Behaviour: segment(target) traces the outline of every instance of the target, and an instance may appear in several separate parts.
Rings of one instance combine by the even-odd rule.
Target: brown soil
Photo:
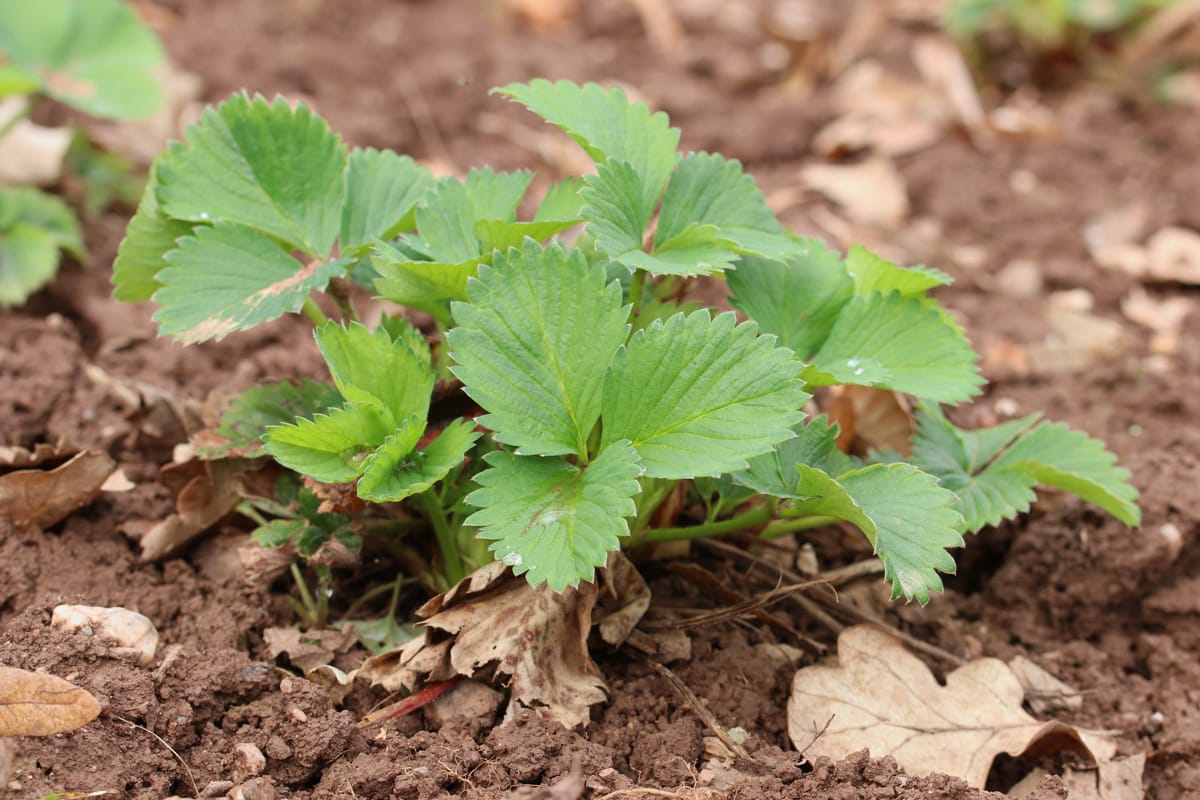
[[[24,308],[0,314],[0,445],[59,441],[108,452],[138,487],[129,493],[107,493],[51,530],[17,529],[0,520],[0,664],[52,671],[95,693],[106,709],[97,721],[71,734],[19,741],[6,796],[37,798],[54,791],[109,791],[109,797],[222,796],[237,784],[245,798],[601,797],[758,798],[993,798],[945,775],[916,779],[864,754],[808,765],[787,742],[784,708],[796,662],[766,654],[776,642],[798,646],[767,626],[725,623],[693,631],[691,660],[670,665],[723,725],[744,727],[757,768],[721,772],[705,756],[706,728],[663,678],[625,653],[597,652],[611,695],[584,732],[569,731],[528,714],[501,728],[473,720],[436,727],[418,714],[365,730],[356,721],[379,697],[358,689],[339,711],[324,691],[267,660],[262,630],[293,621],[281,598],[245,588],[210,556],[238,536],[234,520],[214,540],[164,564],[140,564],[125,528],[170,514],[174,498],[156,480],[184,433],[171,410],[176,398],[227,397],[261,380],[324,373],[304,324],[288,319],[216,344],[186,348],[155,338],[150,307],[126,307],[108,298],[110,264],[127,218],[113,213],[89,223],[89,268],[68,270]],[[1135,283],[1092,266],[1080,231],[1097,212],[1135,200],[1148,204],[1151,230],[1170,223],[1200,229],[1200,167],[1194,157],[1200,122],[1194,111],[1124,107],[1083,86],[1049,99],[1063,123],[1057,137],[997,141],[985,154],[955,134],[901,161],[916,219],[935,219],[945,235],[939,251],[917,255],[961,278],[944,296],[983,350],[1000,341],[1030,346],[1045,338],[1045,292],[1082,287],[1094,293],[1097,314],[1124,323],[1137,341],[1125,352],[1074,373],[1019,374],[997,367],[987,394],[961,417],[980,424],[995,420],[998,401],[1045,412],[1109,442],[1143,494],[1144,526],[1135,532],[1073,499],[1047,494],[1027,518],[974,537],[947,592],[925,608],[885,604],[873,583],[854,588],[846,596],[890,624],[963,657],[1025,655],[1084,693],[1083,708],[1064,721],[1119,733],[1122,753],[1146,753],[1145,796],[1157,800],[1200,796],[1200,401],[1200,314],[1190,316],[1173,359],[1150,359],[1141,332],[1120,317],[1119,304]],[[278,0],[250,3],[161,0],[165,40],[177,63],[202,77],[213,102],[238,88],[307,97],[352,144],[391,147],[456,169],[487,162],[501,169],[531,164],[542,133],[530,117],[487,95],[488,87],[537,76],[622,82],[670,113],[687,146],[741,158],[768,188],[792,185],[815,132],[831,116],[824,92],[798,100],[757,57],[764,40],[753,13],[687,17],[687,54],[676,64],[662,58],[648,40],[630,2],[585,2],[579,19],[557,31],[533,34],[499,4],[459,0]],[[147,669],[133,666],[88,637],[65,635],[49,627],[50,610],[61,601],[134,608],[151,618],[163,638],[158,660]],[[1046,277],[1042,295],[1021,300],[987,290],[987,275],[954,266],[953,245],[982,246],[993,269],[1016,257],[1035,259]],[[701,593],[656,562],[645,566],[658,605],[708,605]],[[699,561],[748,594],[772,584],[697,548]],[[800,632],[832,645],[831,635],[790,605],[774,612]],[[1036,175],[1037,203],[1011,188],[1018,169]],[[803,229],[817,199],[787,210],[785,220]],[[266,756],[262,774],[247,768],[242,744]],[[1066,797],[1057,779],[1047,779],[1034,797]],[[995,787],[1023,772],[1011,763],[993,771]],[[113,380],[142,394],[143,408],[134,408]],[[833,553],[822,533],[813,535],[820,554]],[[1197,294],[1175,285],[1161,295]]]

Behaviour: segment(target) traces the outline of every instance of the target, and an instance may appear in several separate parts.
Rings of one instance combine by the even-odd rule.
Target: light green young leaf
[[[814,357],[804,379],[817,386],[837,383],[882,387],[945,403],[961,402],[978,393],[983,381],[974,365],[978,358],[962,331],[938,308],[929,306],[929,301],[892,294],[873,294],[855,297],[843,307],[827,339]]]
[[[408,324],[394,317],[386,327],[382,326],[372,332],[356,321],[346,327],[331,321],[315,331],[316,341],[340,394],[351,402],[369,401],[381,405],[398,421],[416,415],[423,423],[427,415],[435,378],[430,366],[431,356],[428,345],[421,335],[402,331]]]
[[[731,475],[734,481],[759,493],[787,498],[796,496],[797,466],[806,465],[830,475],[839,475],[850,471],[854,465],[850,458],[837,449],[838,426],[829,422],[828,418],[823,415],[806,423],[794,426],[795,438],[785,440],[772,451],[750,459],[748,469]]]
[[[623,161],[609,161],[597,165],[596,173],[585,176],[580,194],[586,204],[581,211],[587,222],[587,230],[595,239],[597,249],[616,260],[641,252],[644,232],[655,210],[655,199],[644,200],[640,187],[640,177],[631,164]]]
[[[367,466],[357,488],[360,497],[371,502],[396,502],[427,490],[459,466],[481,434],[475,430],[475,422],[468,420],[455,420],[421,451],[407,453],[405,458],[398,460],[389,468],[383,468],[384,458],[379,455],[383,448],[372,458],[374,462]]]
[[[547,191],[534,216],[534,221],[555,221],[571,219],[581,220],[583,202],[579,192],[582,185],[582,180],[578,178],[568,177],[551,185]]]
[[[579,251],[566,252],[555,243],[544,250],[535,242],[527,240],[522,249],[496,255],[494,266],[480,268],[478,277],[467,285],[471,302],[452,305],[457,325],[448,335],[452,358],[459,364],[451,369],[465,385],[465,391],[489,413],[479,421],[494,431],[499,441],[517,448],[520,454],[558,455],[572,453],[586,457],[588,437],[600,413],[600,393],[604,374],[628,330],[629,307],[623,306],[620,285],[607,279],[603,265],[590,265]]]
[[[637,512],[632,497],[640,491],[638,457],[628,442],[612,442],[587,468],[580,468],[560,457],[520,456],[504,451],[491,452],[483,458],[490,467],[475,478],[481,488],[468,495],[465,502],[479,508],[465,523],[481,527],[479,537],[492,541],[491,550],[518,575],[524,574],[531,585],[546,583],[556,591],[594,579],[595,568],[604,566],[609,552],[619,546],[620,538],[628,534],[627,518]]]
[[[215,109],[206,109],[199,123],[188,127],[185,144],[175,144],[159,163],[159,203],[169,217],[194,222],[226,221],[243,225],[276,238],[312,256],[328,255],[340,230],[346,189],[346,154],[339,138],[302,103],[293,111],[282,97],[269,104],[261,96],[252,101],[244,94],[236,94]]]
[[[82,262],[85,257],[85,250],[77,217],[71,207],[58,197],[33,187],[0,187],[0,231],[19,223],[25,223],[38,228],[47,234],[58,248],[66,251]]]
[[[497,250],[502,252],[514,247],[519,248],[526,238],[541,242],[560,232],[576,226],[582,219],[573,219],[509,222],[498,220],[482,220],[476,223],[474,230],[484,252],[489,253]]]
[[[685,276],[706,275],[719,272],[732,265],[739,258],[734,251],[735,243],[721,237],[721,229],[714,225],[694,223],[680,233],[656,248],[652,255],[640,250],[632,250],[619,257],[619,261],[627,266],[639,268],[658,275],[668,274]]]
[[[792,428],[803,418],[802,408],[807,398],[798,379],[801,366],[787,349],[775,347],[774,336],[760,336],[754,323],[736,325],[732,312],[713,318],[704,309],[686,316],[679,314],[635,333],[627,347],[618,351],[603,387],[603,443],[629,439],[641,458],[649,476],[675,479],[718,475],[748,468],[748,459],[770,451],[778,443],[793,436]]]
[[[342,275],[350,264],[344,259],[327,262],[317,259],[303,266],[270,238],[251,229],[226,223],[210,227],[199,227],[190,235],[179,240],[179,246],[166,254],[167,267],[158,273],[157,279],[162,285],[152,298],[161,305],[155,315],[162,332],[184,342],[198,342],[227,335],[299,310],[310,292],[322,290],[332,278]]]
[[[426,422],[424,416],[413,415],[404,420],[365,458],[356,490],[360,497],[375,502],[398,501],[409,495],[404,493],[402,482],[396,479],[396,474],[405,466],[405,462],[413,451],[425,430]]]
[[[465,184],[453,178],[442,178],[416,208],[415,216],[421,249],[427,252],[431,260],[445,264],[459,264],[478,260],[482,254],[474,228],[476,219],[475,206]]]
[[[344,402],[337,391],[329,384],[309,379],[304,379],[298,383],[291,381],[276,382],[254,387],[242,393],[224,410],[217,428],[205,432],[195,439],[197,455],[203,458],[235,457],[252,457],[261,455],[262,438],[269,427],[292,422],[301,417],[310,418],[317,413]]]
[[[668,117],[662,112],[652,114],[643,103],[631,103],[621,88],[604,89],[592,83],[582,86],[566,81],[554,83],[541,79],[536,79],[527,84],[514,84],[494,90],[524,105],[550,123],[560,127],[578,143],[597,164],[614,161],[628,163],[639,184],[638,205],[652,210],[661,195],[676,162],[679,131],[670,127]]]
[[[0,306],[13,306],[21,304],[35,291],[50,282],[56,273],[60,258],[58,248],[50,235],[40,228],[26,223],[18,223],[0,233]]]
[[[1138,491],[1129,483],[1130,473],[1116,464],[1116,457],[1099,441],[1060,423],[1041,423],[1018,439],[992,463],[995,469],[1014,468],[1026,472],[1039,483],[1066,490],[1104,509],[1126,524],[1136,526],[1140,524],[1141,512],[1137,505]]]
[[[430,313],[445,327],[449,324],[448,300],[466,298],[466,285],[468,278],[474,274],[479,263],[483,261],[483,257],[457,264],[411,260],[402,251],[388,245],[377,245],[372,254],[371,262],[379,276],[374,281],[374,288],[383,299]]]
[[[496,172],[488,167],[470,169],[465,181],[465,188],[471,201],[473,220],[515,221],[517,208],[534,176],[531,170],[523,170],[512,172]]]
[[[759,324],[763,331],[777,336],[781,345],[791,349],[803,359],[818,351],[828,336],[841,310],[854,294],[854,286],[839,255],[814,238],[798,242],[805,252],[782,261],[743,256],[736,270],[727,273],[727,281],[734,295],[730,298],[732,305]]]
[[[369,149],[354,149],[350,155],[346,174],[347,184],[346,204],[343,210],[339,240],[343,251],[371,243],[378,239],[390,239],[415,225],[414,211],[418,201],[435,183],[430,172],[407,156],[401,156],[392,151]]]
[[[157,167],[152,167],[137,211],[127,227],[124,239],[121,241],[113,267],[114,297],[129,302],[148,301],[162,285],[156,277],[166,265],[164,255],[176,247],[179,239],[190,234],[195,226],[190,223],[168,218],[160,209],[157,197]]]
[[[268,428],[263,448],[285,467],[326,483],[343,483],[355,480],[363,471],[368,458],[398,427],[388,410],[374,403],[363,401],[333,408],[310,419],[301,418],[294,423]]]
[[[928,602],[930,591],[942,591],[943,585],[937,572],[954,573],[956,564],[947,549],[962,546],[963,519],[956,510],[958,499],[954,493],[939,486],[937,479],[908,464],[876,464],[843,474],[835,480],[819,469],[799,464],[799,480],[795,493],[798,499],[788,513],[794,515],[830,516],[856,524],[872,543],[885,568],[885,579],[892,583],[892,596]]]
[[[116,0],[39,0],[0,0],[0,51],[47,94],[68,105],[99,117],[136,118],[152,115],[162,105],[162,89],[151,71],[163,61],[163,50],[154,34],[140,22],[127,4]]]
[[[902,268],[884,260],[860,245],[852,245],[848,252],[845,261],[847,271],[854,281],[855,294],[862,295],[873,293],[886,294],[894,291],[905,297],[922,296],[930,289],[952,283],[952,278],[940,270],[922,266]]]

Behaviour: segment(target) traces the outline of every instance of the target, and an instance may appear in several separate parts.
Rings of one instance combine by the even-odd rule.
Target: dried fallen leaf
[[[1153,234],[1147,242],[1149,277],[1156,280],[1200,285],[1200,233],[1180,227],[1166,227]]]
[[[169,486],[173,483],[179,486],[175,514],[154,525],[140,537],[143,562],[166,557],[213,526],[223,517],[234,509],[241,497],[239,477],[244,473],[262,466],[251,460],[223,459],[209,462],[192,462],[186,465],[173,465],[163,469],[162,481]]]
[[[875,156],[853,165],[812,164],[802,168],[800,178],[805,186],[822,194],[841,205],[850,218],[860,223],[891,228],[898,227],[908,213],[909,204],[904,180],[890,159]]]
[[[951,116],[944,99],[927,85],[904,79],[875,61],[863,60],[848,69],[838,78],[831,91],[840,116],[820,131],[814,138],[813,145],[816,151],[827,156],[867,149],[884,156],[898,156],[918,151],[936,142],[942,134]]]
[[[14,668],[0,666],[0,737],[13,736],[47,736],[81,727],[96,718],[101,710],[99,702],[89,693],[56,676]]]
[[[20,97],[12,97],[0,102],[0,131],[4,132],[0,139],[0,184],[45,186],[57,182],[61,176],[64,157],[69,147],[72,135],[70,129],[45,127],[17,117],[24,111],[25,99]]]
[[[1079,692],[1061,681],[1035,663],[1023,656],[1018,655],[1009,661],[1008,665],[1024,689],[1026,701],[1033,712],[1040,714],[1051,713],[1057,711],[1079,711],[1082,707],[1083,697]]]
[[[159,640],[159,634],[151,621],[140,613],[121,607],[110,608],[80,605],[59,605],[53,609],[51,625],[67,631],[81,631],[113,644],[113,655],[132,659],[141,666],[147,666],[153,661]]]
[[[913,49],[913,59],[923,78],[942,92],[964,129],[976,140],[985,139],[990,133],[987,119],[970,71],[958,46],[947,36],[937,34],[918,37]]]
[[[827,409],[830,420],[840,425],[838,447],[846,452],[864,454],[871,450],[891,450],[905,457],[911,453],[911,440],[916,428],[909,404],[901,396],[891,391],[860,386],[846,385],[834,389],[831,393],[831,401]]]
[[[336,655],[347,652],[357,641],[357,633],[349,626],[340,631],[330,629],[301,632],[295,625],[288,627],[272,627],[264,630],[263,639],[272,660],[286,653],[292,665],[302,670],[306,675],[322,666],[331,664]]]
[[[114,462],[107,454],[82,451],[61,466],[48,470],[20,470],[0,476],[0,516],[8,516],[16,526],[34,525],[45,528],[56,523],[94,499],[100,492],[102,486],[113,471]]]
[[[1137,754],[1102,763],[1095,770],[1075,770],[1067,767],[1061,777],[1068,790],[1070,800],[1142,800],[1144,793],[1142,786],[1142,775],[1145,764],[1145,754]],[[1033,796],[1041,780],[1050,773],[1038,767],[1010,789],[1008,793],[1011,797],[1020,799]]]
[[[1043,342],[1028,345],[1025,350],[1031,370],[1037,374],[1067,373],[1080,371],[1099,361],[1113,359],[1126,351],[1129,341],[1126,331],[1120,323],[1082,311],[1066,308],[1052,308],[1047,313],[1047,320],[1055,332]]]
[[[1195,302],[1189,297],[1177,296],[1156,300],[1143,289],[1137,287],[1121,303],[1121,309],[1127,318],[1156,332],[1178,331],[1187,317],[1195,307]]]
[[[18,446],[6,446],[0,447],[0,471],[6,471],[10,469],[21,469],[41,466],[51,462],[60,463],[77,454],[79,450],[70,446],[61,441],[53,444],[47,443],[36,444],[32,450]]]
[[[1083,754],[1102,764],[1112,759],[1116,745],[1110,737],[1053,721],[1041,722],[1021,709],[1025,691],[1009,667],[999,659],[985,658],[974,660],[948,674],[942,687],[927,667],[887,631],[871,626],[854,626],[841,633],[838,642],[838,666],[812,666],[797,671],[788,705],[788,731],[793,744],[809,758],[827,756],[836,760],[866,747],[875,758],[891,754],[907,773],[920,777],[937,771],[961,778],[982,789],[994,758],[1001,753],[1032,756],[1069,749]]]
[[[569,727],[588,723],[590,706],[604,700],[603,679],[588,654],[587,639],[593,623],[599,621],[597,602],[602,595],[612,595],[610,615],[617,621],[602,630],[606,638],[619,639],[636,623],[649,598],[648,589],[621,553],[614,552],[595,583],[585,583],[557,594],[544,585],[533,587],[498,561],[483,567],[417,611],[426,630],[402,647],[367,660],[358,674],[387,689],[414,691],[421,685],[461,676],[474,677],[484,667],[495,663],[497,673],[512,677],[508,684],[511,694],[506,714],[509,719],[521,706],[529,706]]]

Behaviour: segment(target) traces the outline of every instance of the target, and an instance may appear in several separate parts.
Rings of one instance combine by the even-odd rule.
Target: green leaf
[[[885,295],[856,296],[845,305],[827,339],[812,360],[812,367],[803,377],[815,386],[836,383],[882,387],[945,403],[961,402],[978,393],[983,380],[976,369],[977,356],[962,331],[937,308],[929,307],[928,302],[917,298],[905,298],[895,292]]]
[[[468,420],[455,420],[421,451],[414,452],[410,449],[401,457],[393,458],[383,453],[383,447],[372,457],[358,485],[358,496],[373,502],[396,502],[413,495],[426,491],[460,465],[481,434],[475,430],[475,422]]]
[[[872,293],[886,294],[894,291],[905,297],[921,296],[930,289],[952,283],[950,276],[937,269],[920,266],[908,268],[901,268],[880,258],[860,245],[854,245],[848,251],[845,262],[847,271],[854,281],[855,294],[864,295]]]
[[[395,479],[396,473],[404,467],[406,459],[413,451],[425,430],[426,422],[424,416],[413,415],[401,422],[399,426],[383,440],[364,462],[357,490],[361,498],[377,502],[397,501],[408,495],[403,492],[403,484]]]
[[[495,256],[494,267],[480,267],[479,277],[467,284],[471,303],[454,303],[453,312],[457,326],[447,334],[452,357],[458,364],[451,370],[465,385],[465,391],[489,413],[479,421],[494,431],[499,441],[517,448],[519,454],[555,455],[572,453],[584,457],[587,452],[587,439],[600,414],[601,388],[605,372],[627,332],[629,308],[623,305],[620,284],[608,281],[603,265],[589,265],[580,251],[565,252],[557,243],[545,249],[529,239],[522,249]]]
[[[753,178],[744,172],[740,162],[709,153],[692,153],[680,161],[671,178],[664,196],[654,243],[655,256],[662,249],[670,249],[668,244],[694,225],[715,226],[714,233],[736,253],[748,253],[772,259],[781,259],[797,254],[801,247],[783,233],[775,216],[766,203]]]
[[[772,451],[749,460],[749,469],[731,474],[733,480],[760,493],[786,498],[796,496],[796,473],[798,466],[805,465],[831,475],[840,475],[854,468],[850,458],[837,449],[838,426],[823,415],[807,423],[795,426],[795,438],[785,440]]]
[[[51,281],[57,271],[59,260],[59,250],[52,237],[43,230],[27,223],[19,223],[0,233],[0,306],[12,306],[21,304],[34,292]]]
[[[551,185],[547,191],[534,216],[534,221],[557,221],[570,219],[581,220],[583,202],[579,192],[582,185],[581,178],[568,177]]]
[[[643,103],[631,103],[621,88],[604,89],[592,83],[582,86],[566,81],[554,83],[541,79],[536,79],[527,84],[514,84],[494,90],[524,105],[550,123],[560,127],[577,142],[598,165],[611,161],[626,162],[638,179],[640,207],[653,209],[662,193],[676,162],[679,131],[670,127],[668,117],[662,112],[652,114]]]
[[[797,242],[805,252],[782,261],[743,256],[736,269],[727,273],[727,280],[733,295],[730,299],[733,306],[759,324],[763,331],[777,336],[781,345],[791,349],[804,359],[818,350],[828,337],[842,309],[854,294],[854,285],[839,255],[814,238]]]
[[[801,366],[787,349],[775,347],[775,337],[759,335],[754,323],[736,325],[733,313],[719,314],[714,320],[705,309],[686,316],[679,314],[634,333],[627,347],[618,351],[604,385],[602,413],[605,445],[621,440],[631,440],[651,477],[679,479],[700,476],[713,476],[748,468],[748,459],[770,451],[778,443],[793,436],[791,428],[804,417],[801,409],[808,398],[798,379]]]
[[[100,117],[133,118],[150,116],[162,105],[163,92],[151,71],[163,61],[163,50],[154,34],[140,22],[127,4],[116,0],[44,0],[34,3],[23,0],[0,0],[0,50],[26,75],[37,80],[43,92],[62,102]]]
[[[367,460],[377,447],[395,432],[397,426],[390,413],[376,403],[350,402],[308,419],[300,419],[295,422],[267,429],[264,449],[284,466],[325,483],[343,483],[355,480],[363,472]]]
[[[1140,524],[1141,512],[1137,505],[1138,491],[1129,483],[1130,473],[1116,464],[1116,457],[1099,441],[1059,423],[1042,423],[1023,435],[992,463],[995,469],[1012,468],[1023,470],[1039,483],[1066,490],[1104,509],[1126,524],[1136,526]]]
[[[641,195],[640,177],[631,164],[623,161],[610,161],[597,165],[596,173],[585,176],[580,194],[586,204],[581,212],[587,221],[587,230],[595,239],[597,249],[616,260],[641,251],[644,231],[654,213],[655,199],[645,200]]]
[[[872,543],[885,568],[885,578],[892,583],[892,596],[928,602],[930,591],[942,591],[943,585],[937,572],[954,573],[955,563],[947,549],[964,545],[962,536],[963,520],[956,510],[958,500],[954,493],[939,486],[937,479],[908,464],[877,464],[843,474],[835,480],[821,470],[803,465],[798,466],[799,480],[795,493],[798,498],[788,515],[830,516],[856,524]]]
[[[18,223],[25,223],[38,228],[47,234],[57,247],[68,252],[82,262],[86,254],[77,217],[71,207],[58,197],[33,187],[0,187],[0,231]]]
[[[637,480],[640,470],[637,455],[627,442],[613,442],[587,468],[580,468],[560,457],[520,456],[500,450],[483,457],[489,468],[475,478],[481,488],[467,496],[466,502],[479,508],[465,523],[481,527],[479,537],[493,541],[491,551],[535,586],[544,582],[556,591],[594,579],[594,569],[605,565],[608,553],[619,546],[620,538],[628,534],[627,518],[636,512],[632,497],[641,490]]]
[[[525,170],[510,172],[495,172],[489,167],[470,169],[465,181],[465,188],[471,202],[473,220],[515,221],[517,208],[534,176],[531,170]]]
[[[216,428],[201,435],[196,451],[201,458],[238,457],[252,457],[266,454],[258,452],[262,446],[262,439],[268,427],[293,422],[299,417],[310,418],[317,413],[342,402],[341,395],[329,384],[309,379],[304,379],[298,383],[291,381],[276,382],[254,387],[242,393],[226,408]]]
[[[346,202],[341,221],[340,242],[343,251],[370,243],[377,239],[390,239],[415,225],[415,208],[419,200],[435,183],[430,172],[407,156],[401,156],[389,150],[381,151],[370,148],[353,150],[349,158],[346,176],[347,184]]]
[[[431,260],[445,264],[457,264],[478,260],[482,254],[474,228],[476,219],[475,206],[465,184],[453,178],[446,178],[439,181],[416,208],[415,219],[422,249],[428,253]]]
[[[314,331],[318,347],[342,396],[352,402],[371,402],[379,404],[398,421],[416,415],[423,424],[427,415],[434,383],[429,346],[415,330],[399,319],[391,319],[387,327],[382,326],[372,332],[356,321],[346,327],[331,321]],[[410,332],[403,332],[404,327],[410,328]]]
[[[184,342],[197,342],[224,336],[279,317],[285,313],[299,311],[310,292],[322,290],[332,278],[343,275],[350,263],[343,259],[327,262],[319,258],[303,266],[269,237],[250,229],[225,222],[211,227],[198,227],[165,256],[168,266],[157,274],[157,280],[163,285],[152,297],[162,307],[154,314],[162,332]]]
[[[264,525],[258,527],[251,534],[251,541],[265,548],[276,548],[281,547],[299,538],[307,527],[311,527],[305,519],[274,519]]]
[[[713,225],[693,224],[679,234],[656,248],[654,254],[648,254],[638,248],[620,256],[619,261],[627,266],[639,268],[658,275],[668,274],[685,276],[706,275],[719,272],[732,265],[739,258],[732,248],[734,243],[720,237],[720,229]]]
[[[582,219],[564,219],[521,222],[510,222],[499,220],[482,220],[476,223],[475,232],[484,252],[490,253],[497,250],[502,252],[514,247],[519,247],[526,238],[541,242],[560,232],[577,225]]]
[[[176,247],[179,239],[191,233],[195,226],[187,222],[170,219],[160,209],[157,196],[157,168],[152,167],[139,205],[120,244],[113,268],[114,297],[129,302],[148,301],[162,285],[157,278],[159,272],[166,266],[165,254]]]
[[[185,144],[175,144],[159,164],[159,202],[168,216],[193,222],[225,221],[243,225],[276,238],[312,256],[328,255],[339,233],[346,190],[346,154],[338,137],[302,103],[293,110],[282,97],[269,104],[261,96],[251,101],[245,94],[236,94],[215,109],[206,109],[199,123],[188,127]]]
[[[448,301],[454,299],[466,299],[466,286],[468,278],[475,274],[478,264],[484,260],[482,256],[465,262],[455,264],[415,260],[398,248],[378,243],[372,252],[371,263],[380,276],[374,279],[375,290],[384,299],[433,314],[445,326],[448,322]]]

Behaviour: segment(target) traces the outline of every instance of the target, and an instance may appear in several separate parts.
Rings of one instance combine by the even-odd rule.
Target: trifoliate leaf
[[[268,427],[294,422],[298,418],[310,418],[317,413],[343,402],[335,388],[326,383],[304,378],[301,382],[283,381],[254,387],[242,393],[224,411],[216,428],[198,435],[196,454],[203,458],[227,457],[231,456],[248,457],[261,456],[262,438]]]
[[[162,105],[162,89],[151,71],[163,61],[163,50],[154,34],[142,24],[127,4],[116,0],[46,0],[34,4],[23,0],[0,0],[0,47],[12,64],[38,83],[43,91],[61,102],[100,117],[135,118],[152,115]]]
[[[196,222],[226,221],[243,225],[277,238],[313,257],[327,255],[339,233],[346,190],[346,154],[338,137],[302,103],[293,110],[282,97],[269,104],[261,96],[251,101],[244,93],[235,95],[215,109],[206,110],[198,124],[187,127],[185,144],[176,144],[159,163],[159,202],[169,217]]]
[[[886,294],[894,291],[905,297],[920,296],[930,289],[952,283],[950,276],[940,270],[922,266],[902,268],[884,260],[860,245],[854,245],[849,249],[845,261],[846,268],[854,282],[855,294],[864,295],[872,293]]]
[[[381,239],[388,240],[415,225],[414,209],[421,198],[435,183],[430,172],[407,156],[401,156],[392,151],[382,151],[371,149],[354,149],[349,158],[346,176],[347,184],[346,202],[341,221],[340,243],[343,251]]]
[[[395,479],[396,473],[400,470],[420,439],[426,427],[425,417],[413,415],[402,421],[365,460],[357,490],[360,497],[376,502],[398,501],[406,496],[402,483]]]
[[[937,572],[954,573],[955,563],[947,548],[963,546],[963,519],[955,509],[958,501],[955,494],[939,486],[937,479],[908,464],[876,464],[843,474],[835,480],[821,470],[803,465],[798,466],[799,480],[795,493],[798,498],[788,515],[830,516],[856,524],[872,543],[885,568],[885,578],[892,583],[892,596],[928,602],[930,591],[941,591],[943,584]]]
[[[268,428],[264,448],[284,466],[325,483],[342,483],[352,481],[362,473],[367,459],[376,448],[395,432],[397,425],[391,414],[381,406],[368,402],[356,402],[333,408],[310,419],[299,419],[295,423]]]
[[[841,310],[854,294],[853,284],[839,255],[814,238],[798,242],[805,252],[782,261],[743,256],[736,269],[727,273],[727,280],[733,295],[730,299],[733,306],[759,324],[763,331],[777,336],[781,345],[791,349],[803,359],[816,352],[826,340]]]
[[[590,265],[579,251],[566,252],[557,244],[544,249],[529,239],[522,249],[496,255],[493,267],[480,267],[479,277],[467,285],[471,303],[454,303],[453,312],[457,326],[447,334],[452,356],[458,365],[451,370],[465,385],[465,391],[489,413],[479,421],[494,431],[499,441],[517,448],[520,454],[556,455],[572,453],[586,457],[588,437],[600,413],[602,381],[613,356],[626,336],[629,308],[623,305],[620,285],[607,279],[603,265]]]
[[[439,435],[422,450],[407,453],[406,457],[387,469],[382,469],[383,460],[378,451],[364,472],[357,489],[359,496],[373,502],[397,502],[407,497],[426,491],[460,465],[480,435],[472,420],[456,420],[448,425]]]
[[[734,252],[753,254],[772,259],[786,258],[799,252],[799,245],[783,234],[778,222],[752,177],[746,174],[737,160],[725,160],[720,154],[692,153],[681,160],[672,175],[662,202],[653,250],[656,255],[693,225],[716,226],[716,236],[725,241]]]
[[[620,538],[628,534],[627,518],[636,512],[632,497],[640,491],[638,457],[628,442],[612,442],[584,469],[560,457],[520,456],[504,451],[491,452],[483,458],[490,467],[475,478],[481,488],[468,495],[465,502],[479,508],[465,523],[481,527],[479,537],[492,541],[491,550],[518,575],[524,574],[532,586],[545,582],[556,591],[593,579],[595,568],[604,566],[609,552],[619,546]]]
[[[806,423],[794,427],[796,437],[782,442],[772,451],[749,460],[749,469],[732,474],[733,480],[760,493],[781,497],[795,497],[797,483],[797,467],[801,465],[812,467],[830,475],[840,475],[853,469],[853,462],[837,448],[838,425],[830,423],[824,415]]]
[[[431,357],[428,345],[419,334],[401,333],[399,328],[407,325],[402,320],[392,319],[387,327],[381,326],[373,332],[355,321],[346,328],[335,322],[327,323],[315,331],[316,341],[340,394],[351,402],[367,401],[379,404],[397,420],[404,420],[415,414],[424,423],[428,410],[435,377],[429,365]]]
[[[157,280],[163,285],[152,297],[162,307],[154,314],[162,332],[184,342],[197,342],[224,336],[277,318],[285,313],[299,311],[310,292],[322,290],[332,278],[342,275],[350,264],[345,260],[325,261],[319,258],[303,266],[268,236],[238,225],[222,223],[211,227],[200,227],[179,241],[179,246],[165,255],[168,266],[157,274]]]
[[[157,168],[152,167],[137,211],[127,227],[124,239],[121,241],[113,267],[114,297],[129,302],[148,301],[162,285],[157,279],[157,275],[166,265],[164,255],[177,246],[177,241],[192,232],[194,224],[168,218],[160,209],[157,197]]]
[[[0,233],[0,306],[12,306],[21,304],[35,291],[50,282],[56,273],[60,258],[58,249],[51,236],[41,229],[26,223],[19,223]]]
[[[582,86],[566,81],[554,83],[541,79],[536,79],[527,84],[514,84],[494,90],[519,102],[550,123],[560,127],[577,142],[598,165],[609,161],[627,162],[639,181],[638,206],[653,209],[662,193],[676,162],[679,131],[670,127],[668,117],[662,112],[652,114],[643,103],[631,103],[621,88],[604,89],[592,83]]]
[[[1138,491],[1129,483],[1130,473],[1116,464],[1116,457],[1099,441],[1059,423],[1042,423],[1023,435],[992,463],[995,469],[1014,468],[1024,471],[1040,483],[1068,491],[1104,509],[1127,525],[1140,525],[1141,513],[1137,505]]]
[[[579,192],[586,204],[582,210],[582,215],[588,221],[587,230],[595,239],[597,249],[616,260],[641,251],[644,232],[654,212],[656,199],[644,200],[640,187],[641,178],[630,163],[622,161],[610,161],[597,165],[596,173],[584,177],[584,186]]]
[[[886,295],[874,294],[855,297],[843,307],[827,339],[812,359],[812,368],[804,374],[805,379],[816,386],[837,383],[882,387],[945,403],[961,402],[977,394],[983,381],[976,368],[977,356],[960,328],[937,308],[918,298],[906,298],[894,292]]]
[[[651,477],[679,479],[705,475],[713,476],[748,468],[748,459],[770,451],[774,445],[794,435],[791,428],[803,418],[802,408],[807,399],[798,379],[801,366],[788,350],[776,347],[774,336],[759,336],[755,323],[736,325],[733,313],[719,314],[714,320],[705,309],[688,315],[678,314],[663,323],[656,322],[634,334],[627,347],[618,351],[603,387],[603,443],[631,440]]]

